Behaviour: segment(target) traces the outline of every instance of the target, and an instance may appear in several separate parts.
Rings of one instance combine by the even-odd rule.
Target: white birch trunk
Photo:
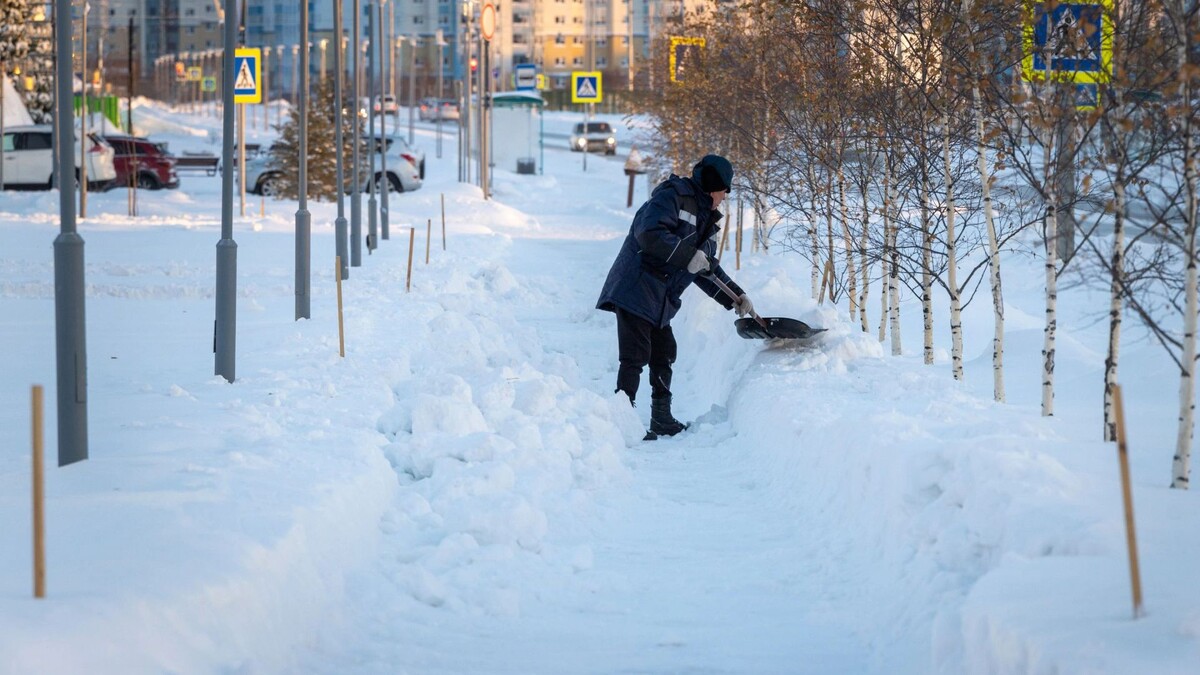
[[[836,277],[834,238],[834,229],[833,225],[834,213],[832,200],[833,182],[832,172],[827,172],[826,181],[826,203],[827,247],[828,251],[827,262],[827,267]],[[830,302],[834,302],[834,294],[833,290],[836,286],[832,277],[829,282],[830,286]]]
[[[812,262],[811,275],[812,297],[814,301],[818,299],[821,274],[819,239],[815,217],[810,217],[809,222],[809,233],[812,250]],[[816,181],[815,172],[811,163],[808,168],[809,183],[812,189],[814,213],[817,200],[816,195]]]
[[[1113,404],[1113,387],[1117,384],[1118,364],[1123,305],[1124,279],[1124,231],[1126,207],[1124,165],[1123,161],[1118,163],[1116,180],[1114,182],[1114,226],[1113,249],[1111,260],[1110,317],[1108,349],[1105,361],[1104,396],[1103,404],[1104,420],[1104,441],[1113,441],[1117,440]]]
[[[899,255],[897,247],[899,221],[893,221],[891,228],[891,237],[888,247],[890,255],[889,276],[890,338],[893,356],[902,356],[902,347],[900,317],[899,286]],[[897,200],[895,176],[893,172],[894,166],[889,162],[888,172],[889,178],[889,201],[893,206]],[[889,207],[888,212],[890,216],[894,207]]]
[[[849,317],[851,322],[855,321],[857,310],[856,269],[854,259],[853,240],[848,223],[848,210],[845,189],[845,177],[841,167],[839,165],[838,176],[838,182],[840,205],[840,217],[846,261],[846,276],[848,283],[848,295]]]
[[[870,221],[870,214],[868,190],[864,181],[862,192],[862,228],[859,240],[859,253],[861,268],[861,293],[859,297],[859,312],[862,331],[866,334],[870,332],[866,307],[869,296],[869,280],[870,266],[867,252],[869,243]]]
[[[946,111],[943,115],[943,158],[946,177],[946,241],[948,265],[947,274],[947,281],[950,297],[950,325],[952,341],[952,371],[954,379],[960,381],[964,379],[960,292],[957,283],[957,266],[956,249],[954,183],[952,168],[949,116]]]
[[[1004,344],[1004,304],[1003,300],[1000,256],[990,189],[991,177],[987,159],[987,149],[985,145],[985,127],[979,86],[977,82],[972,87],[973,104],[976,121],[978,165],[982,188],[982,200],[988,237],[990,281],[993,302],[994,324],[993,349],[993,372],[994,400],[1003,403],[1006,399],[1003,362]]]
[[[922,237],[922,307],[924,334],[924,341],[923,352],[925,365],[931,365],[934,361],[933,321],[932,302],[932,229],[930,221],[929,194],[929,182],[928,171],[922,167],[921,174],[920,201]]]
[[[889,260],[890,232],[891,227],[890,222],[890,161],[886,161],[885,166],[884,182],[882,194],[883,204],[882,210],[883,232],[883,246],[881,258],[881,290],[880,294],[881,304],[881,310],[879,330],[879,342],[884,342],[886,338],[886,328],[889,311],[888,301],[890,277],[888,261]]]
[[[1046,198],[1045,231],[1045,280],[1046,296],[1044,338],[1042,354],[1042,394],[1041,411],[1043,416],[1053,416],[1057,296],[1057,230],[1056,207],[1057,195],[1054,185],[1055,178],[1053,169],[1054,135],[1053,129],[1047,129],[1044,162],[1044,174]]]
[[[1181,370],[1179,390],[1179,420],[1175,453],[1172,470],[1172,488],[1188,489],[1190,474],[1190,452],[1194,429],[1197,313],[1198,309],[1197,236],[1197,164],[1195,136],[1189,111],[1184,113],[1189,117],[1185,124],[1185,177],[1187,184],[1187,207],[1185,236],[1187,263],[1182,343],[1180,357]],[[1185,81],[1181,88],[1184,102],[1190,100],[1190,90]],[[1181,67],[1185,67],[1186,53],[1180,55]]]

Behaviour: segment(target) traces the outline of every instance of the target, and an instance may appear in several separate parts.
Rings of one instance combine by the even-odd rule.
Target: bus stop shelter
[[[538,91],[510,91],[493,93],[492,98],[492,165],[502,168],[514,170],[521,174],[543,174],[544,165],[543,116],[544,101]]]

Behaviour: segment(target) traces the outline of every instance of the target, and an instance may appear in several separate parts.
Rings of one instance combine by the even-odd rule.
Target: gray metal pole
[[[360,0],[353,0],[352,36],[347,48],[353,51],[352,64],[352,103],[351,108],[353,120],[352,133],[352,161],[351,174],[352,178],[350,236],[351,266],[361,266],[362,226],[361,177],[360,166],[361,126],[359,117],[360,101],[359,78],[360,69],[361,9]]]
[[[442,154],[442,101],[445,97],[444,90],[444,48],[446,44],[443,38],[441,31],[439,29],[437,46],[438,56],[438,86],[437,96],[438,102],[436,106],[436,157],[441,160]]]
[[[299,177],[298,192],[299,206],[295,216],[295,320],[311,318],[310,296],[311,292],[311,215],[307,207],[308,195],[308,104],[310,83],[309,62],[309,2],[301,2],[300,52],[299,129]]]
[[[387,114],[382,105],[383,96],[388,78],[387,64],[388,56],[391,52],[388,43],[384,41],[383,16],[382,8],[376,3],[377,18],[376,25],[376,35],[378,46],[375,50],[380,59],[381,74],[378,90],[381,103],[380,118],[380,132],[383,151],[381,155],[381,172],[384,178],[380,212],[380,233],[382,240],[390,239],[389,224],[389,195],[391,188],[387,167],[387,146],[389,138],[386,129]]]
[[[337,216],[335,222],[335,250],[341,264],[341,277],[344,281],[349,278],[348,235],[348,225],[345,215],[345,191],[343,113],[344,104],[343,89],[344,76],[343,23],[343,0],[333,0],[334,10],[335,39],[334,71],[335,69],[334,90],[337,199]]]
[[[81,132],[79,178],[79,218],[87,218],[87,164],[86,159],[87,137],[88,93],[87,32],[88,3],[84,0],[82,14],[81,61],[82,65],[81,108]]]
[[[226,4],[224,20],[223,109],[222,186],[221,238],[217,245],[216,272],[216,309],[214,342],[215,352],[215,374],[223,377],[230,383],[235,381],[236,361],[236,323],[237,245],[233,238],[233,164],[236,106],[234,102],[234,53],[237,43],[238,22],[241,15],[240,2],[235,0]]]
[[[3,147],[4,125],[4,110],[3,106],[4,94],[4,85],[7,81],[7,67],[5,62],[0,59],[0,190],[4,190],[4,160],[5,160]]]
[[[54,242],[58,441],[58,465],[63,466],[88,458],[86,352],[84,276],[84,240],[77,234],[74,196],[71,181],[60,181],[60,233]],[[56,37],[56,94],[55,135],[58,139],[58,176],[72,176],[74,163],[73,128],[71,0],[56,0],[54,18]]]
[[[416,106],[415,95],[415,61],[417,41],[417,36],[413,35],[410,40],[409,78],[408,97],[409,111],[408,142],[411,146],[415,141],[414,130],[414,110]]]
[[[369,158],[368,213],[368,236],[367,241],[368,253],[378,247],[378,203],[377,199],[378,181],[376,170],[376,152],[380,140],[376,136],[374,103],[383,101],[374,98],[376,75],[375,58],[378,51],[377,42],[374,38],[378,6],[378,2],[369,2],[368,7],[368,38],[367,43],[366,86],[368,102],[368,154]]]

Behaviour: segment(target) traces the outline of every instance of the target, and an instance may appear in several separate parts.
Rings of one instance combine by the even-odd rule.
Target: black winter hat
[[[705,193],[724,191],[728,192],[732,185],[733,175],[733,169],[731,163],[722,156],[710,154],[703,157],[693,168],[692,178],[698,182]]]

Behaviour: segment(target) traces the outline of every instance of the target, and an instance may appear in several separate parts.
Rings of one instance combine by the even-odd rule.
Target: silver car
[[[397,137],[388,141],[386,183],[390,192],[397,193],[418,190],[423,184],[424,164],[424,153],[411,147],[401,138]],[[268,196],[277,196],[281,194],[280,183],[281,170],[272,165],[272,152],[269,148],[246,162],[246,184],[248,192]],[[375,162],[376,170],[375,179],[377,188],[384,189],[384,179],[381,158],[377,156]],[[370,185],[369,178],[363,181],[359,189],[366,191]],[[363,165],[369,167],[369,157],[363,160]],[[350,158],[346,157],[346,168],[349,169]],[[380,145],[377,137],[376,150]]]

